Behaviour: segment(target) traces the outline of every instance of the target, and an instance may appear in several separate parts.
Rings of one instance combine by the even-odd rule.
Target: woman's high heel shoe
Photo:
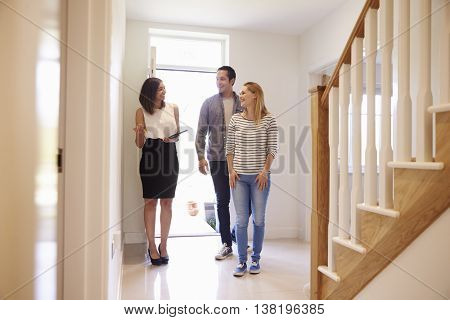
[[[152,258],[151,255],[150,249],[148,249],[148,252],[150,260],[152,265],[158,265],[158,266],[162,264],[163,262],[163,261],[161,257],[157,258]]]
[[[161,254],[161,252],[160,248],[161,244],[159,244],[158,249],[158,251],[159,253],[163,264],[168,264],[169,260],[169,256],[164,256],[164,258]]]

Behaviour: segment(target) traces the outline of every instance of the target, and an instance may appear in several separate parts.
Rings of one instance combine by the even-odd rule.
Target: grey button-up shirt
[[[207,159],[210,161],[226,161],[226,155],[225,151],[226,141],[226,130],[223,101],[221,94],[217,94],[207,99],[206,99],[202,106],[199,118],[195,145],[199,161],[205,158],[205,154],[206,136],[208,136]],[[242,112],[242,107],[241,109],[239,98],[236,93],[233,92],[233,97],[234,101],[233,106],[233,113]]]

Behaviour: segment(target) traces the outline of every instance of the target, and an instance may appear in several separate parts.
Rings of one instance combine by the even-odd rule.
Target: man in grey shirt
[[[222,260],[232,255],[232,240],[230,230],[230,214],[229,210],[230,194],[229,180],[225,149],[227,128],[229,120],[234,113],[242,112],[238,95],[233,90],[233,86],[235,82],[236,76],[234,69],[228,66],[223,66],[218,69],[216,77],[216,83],[219,93],[205,100],[202,106],[200,113],[196,138],[196,147],[199,163],[199,169],[202,174],[206,175],[208,170],[208,160],[216,194],[217,208],[217,213],[219,220],[221,238],[222,246],[215,258],[218,260]],[[208,137],[207,160],[205,158],[205,148],[207,135]]]

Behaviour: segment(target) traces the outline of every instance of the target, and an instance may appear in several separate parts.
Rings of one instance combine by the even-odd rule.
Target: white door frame
[[[108,105],[109,76],[107,72],[109,63],[110,9],[110,0],[68,0],[67,21],[67,57],[65,142],[64,221],[63,299],[106,299],[108,290],[108,251],[109,247],[108,216]]]
[[[63,44],[67,43],[67,12],[68,0],[62,0],[60,3],[61,6],[60,13],[61,37],[60,35],[61,45],[60,68],[60,102],[58,128],[58,153],[60,158],[58,166],[58,181],[57,232],[57,282],[56,295],[57,299],[63,299],[63,290],[64,278],[63,274],[64,270],[62,262],[64,258],[64,176],[64,165],[65,135],[66,109],[66,103],[67,51],[67,47]]]

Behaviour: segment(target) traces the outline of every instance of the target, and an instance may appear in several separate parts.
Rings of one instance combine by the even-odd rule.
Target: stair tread
[[[345,239],[338,237],[333,237],[333,240],[334,242],[346,247],[359,253],[364,254],[367,252],[367,249],[363,246],[361,244],[357,244],[353,243],[350,239]]]
[[[426,162],[398,161],[391,161],[389,162],[388,163],[388,167],[393,168],[413,169],[420,170],[441,170],[445,167],[443,162]]]
[[[445,112],[450,111],[450,103],[445,103],[447,104],[442,104],[434,106],[432,106],[428,107],[428,112],[433,113],[441,112]]]
[[[338,274],[335,272],[330,272],[328,266],[319,266],[318,268],[318,272],[319,271],[331,279],[336,282],[340,282],[340,278]]]
[[[374,213],[390,217],[397,218],[399,217],[400,213],[399,211],[392,209],[390,209],[382,208],[378,206],[368,205],[364,203],[360,203],[362,204],[357,204],[357,207],[358,209]]]

